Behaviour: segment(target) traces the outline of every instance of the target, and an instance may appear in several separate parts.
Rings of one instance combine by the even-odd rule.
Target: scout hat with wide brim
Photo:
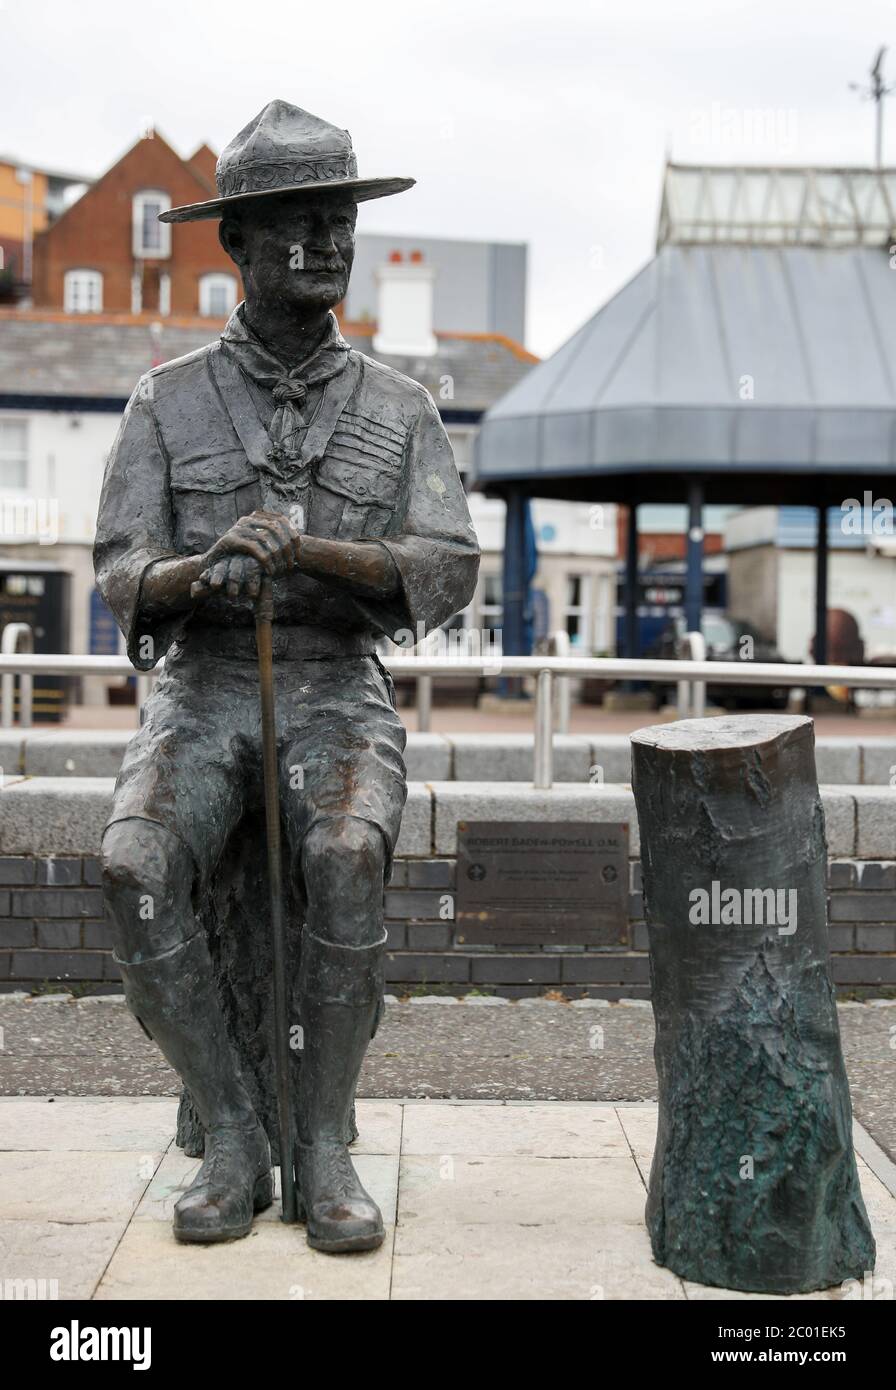
[[[173,208],[159,215],[162,222],[181,222],[221,217],[233,206],[268,196],[300,192],[343,191],[359,202],[395,194],[409,189],[415,182],[413,178],[391,177],[360,179],[349,133],[287,102],[276,100],[268,104],[227,146],[216,163],[216,176],[219,198]]]

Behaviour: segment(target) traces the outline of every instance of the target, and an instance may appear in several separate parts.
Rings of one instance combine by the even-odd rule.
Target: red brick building
[[[115,313],[222,318],[241,296],[240,276],[218,242],[216,220],[170,225],[159,223],[158,213],[175,205],[200,201],[215,195],[213,151],[204,144],[188,159],[182,159],[158,132],[152,132],[139,141],[35,241],[34,250],[33,305],[78,314]]]

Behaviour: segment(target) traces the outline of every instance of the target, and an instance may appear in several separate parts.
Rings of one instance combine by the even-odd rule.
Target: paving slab
[[[888,858],[892,856],[896,837],[896,787],[892,783],[888,786],[868,786],[853,788],[856,804],[856,852],[860,858]]]
[[[594,823],[627,822],[629,827],[629,854],[636,855],[641,851],[633,795],[629,787],[560,781],[549,792],[525,783],[470,782],[434,782],[430,784],[435,808],[434,833],[434,853],[451,855],[457,852],[457,823],[463,821],[573,821]]]
[[[516,1301],[642,1299],[685,1300],[684,1289],[678,1277],[652,1263],[647,1232],[638,1226],[609,1222],[589,1223],[577,1221],[543,1224],[536,1213],[527,1213],[527,1221],[494,1225],[412,1222],[397,1228],[391,1294],[394,1300],[470,1301],[491,1298]]]
[[[11,1098],[0,1107],[0,1150],[65,1151],[97,1152],[127,1149],[163,1151],[171,1140],[176,1124],[177,1103],[169,1098],[146,1097],[129,1097],[112,1100],[101,1098],[46,1098]]]
[[[441,734],[412,732],[408,736],[404,757],[409,781],[425,782],[436,779],[449,779],[452,775],[452,750],[450,740]]]
[[[393,1235],[389,1228],[384,1245],[377,1251],[356,1254],[349,1260],[310,1250],[302,1227],[286,1227],[279,1221],[257,1221],[246,1239],[207,1246],[177,1244],[166,1222],[142,1219],[131,1223],[118,1246],[95,1295],[97,1300],[275,1300],[298,1301],[320,1299],[351,1300],[385,1300],[389,1297]]]
[[[0,1275],[6,1292],[6,1280],[25,1281],[21,1297],[58,1300],[86,1300],[91,1298],[127,1226],[128,1216],[118,1219],[74,1222],[24,1219],[0,1220]]]
[[[400,1178],[402,1230],[409,1223],[512,1225],[598,1224],[604,1222],[643,1224],[644,1187],[631,1157],[535,1158],[525,1154],[477,1157],[459,1156],[450,1151],[440,1155],[402,1156]]]
[[[453,778],[458,781],[531,783],[533,776],[534,740],[531,731],[518,733],[472,733],[455,735],[451,740],[454,753]],[[554,782],[588,782],[592,760],[590,740],[583,736],[554,734]]]
[[[554,1158],[628,1158],[628,1146],[622,1126],[614,1108],[574,1105],[516,1105],[512,1107],[443,1104],[433,1103],[405,1106],[402,1155],[438,1155],[507,1156]]]
[[[32,854],[37,855],[96,854],[111,805],[114,777],[67,776],[26,779],[5,784],[0,799],[0,852],[6,855]]]
[[[28,732],[24,744],[24,772],[31,776],[55,776],[116,777],[131,733],[125,730],[62,731]]]
[[[74,1152],[70,1151],[0,1152],[0,1221],[14,1220],[86,1223],[129,1219],[162,1158],[161,1152],[142,1152],[138,1148],[130,1151]]]

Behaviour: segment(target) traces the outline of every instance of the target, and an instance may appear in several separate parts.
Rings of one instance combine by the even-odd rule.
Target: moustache
[[[345,269],[344,263],[340,260],[327,260],[319,261],[313,259],[306,259],[302,269],[305,273],[315,273],[338,274],[344,273]]]

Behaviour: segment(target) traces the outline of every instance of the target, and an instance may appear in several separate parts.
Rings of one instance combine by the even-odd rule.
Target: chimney
[[[389,355],[410,356],[431,356],[437,352],[437,343],[433,330],[433,287],[436,271],[424,264],[421,251],[412,251],[406,260],[401,251],[392,251],[386,264],[378,267],[375,273],[378,289],[377,331],[373,339],[373,352]]]

